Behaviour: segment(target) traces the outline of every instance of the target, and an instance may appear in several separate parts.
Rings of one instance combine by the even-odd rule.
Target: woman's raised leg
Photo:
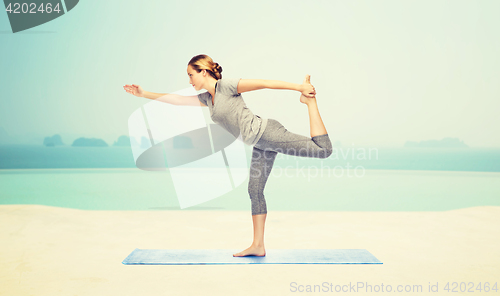
[[[310,131],[311,137],[315,137],[315,136],[327,134],[327,132],[320,115],[319,110],[317,104],[316,98],[308,98],[302,95],[301,98],[301,102],[302,102],[308,106],[309,117],[310,121]]]
[[[318,109],[316,97],[312,98],[309,98],[301,94],[300,102],[306,104],[308,107],[310,122],[310,128],[311,138],[319,135],[327,134],[326,128],[323,123]],[[310,84],[310,76],[308,75],[304,82]]]
[[[288,131],[279,121],[269,118],[266,130],[263,134],[260,140],[254,146],[262,150],[270,150],[289,155],[313,158],[327,158],[332,154],[333,148],[328,134],[322,134],[311,137],[308,137]]]

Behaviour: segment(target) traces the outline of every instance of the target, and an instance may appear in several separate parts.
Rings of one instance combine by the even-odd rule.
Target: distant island
[[[128,136],[122,135],[114,142],[113,146],[131,146],[130,138]]]
[[[72,145],[74,147],[108,147],[108,145],[104,140],[95,138],[86,138],[82,137],[75,140]]]
[[[73,141],[71,147],[122,147],[126,148],[132,146],[147,149],[152,146],[152,142],[149,138],[144,136],[140,137],[130,137],[126,135],[121,135],[114,141],[112,145],[108,145],[103,139],[95,138],[87,138],[81,137]],[[63,141],[59,133],[43,138],[43,136],[36,138],[21,138],[18,136],[11,136],[4,128],[0,126],[0,145],[41,145],[47,147],[64,146],[68,147]],[[406,141],[402,148],[471,148],[458,138],[445,137],[440,140],[424,140],[419,142],[415,141]],[[173,148],[180,149],[187,149],[192,148],[193,143],[190,143],[190,139],[182,136],[175,136],[173,139]],[[341,141],[337,140],[331,142],[333,147],[342,147]]]
[[[51,147],[63,145],[65,144],[63,143],[60,135],[57,134],[51,137],[45,137],[43,143],[44,146]]]
[[[114,146],[129,146],[140,147],[144,149],[148,149],[151,145],[151,141],[150,139],[143,136],[140,138],[141,142],[139,144],[136,137],[121,136],[115,143]]]
[[[110,146],[103,140],[98,138],[89,138],[81,137],[76,139],[71,146],[76,147],[106,147]],[[62,141],[61,135],[55,134],[57,135],[46,137],[44,138],[43,145],[47,147],[51,147],[65,145]],[[116,140],[112,146],[119,147],[131,147],[130,137],[123,135]]]
[[[416,148],[414,147],[421,148],[465,148],[470,147],[464,143],[465,142],[459,140],[458,138],[453,138],[447,137],[440,140],[430,140],[422,141],[418,142],[410,141],[405,142],[404,147],[406,148],[410,147],[411,148]]]

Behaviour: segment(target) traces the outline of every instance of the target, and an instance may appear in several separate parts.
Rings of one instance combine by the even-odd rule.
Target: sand
[[[375,289],[403,289],[402,295],[434,295],[449,294],[444,289],[447,283],[457,282],[459,292],[461,282],[467,283],[467,290],[474,285],[474,294],[495,295],[500,292],[479,293],[475,288],[480,283],[500,281],[500,207],[485,206],[439,212],[270,212],[267,217],[265,243],[266,249],[366,249],[384,263],[377,265],[316,264],[252,265],[146,266],[122,265],[122,260],[136,248],[150,249],[244,249],[251,243],[252,231],[250,211],[93,211],[34,205],[0,205],[0,295],[199,295],[260,295],[337,294],[334,289],[345,289],[339,294],[376,294]],[[429,292],[429,283],[438,288],[438,293]],[[404,292],[413,289],[419,289],[419,284],[422,292]],[[316,292],[306,292],[308,288],[314,289],[316,284]],[[471,295],[470,292],[454,293]]]

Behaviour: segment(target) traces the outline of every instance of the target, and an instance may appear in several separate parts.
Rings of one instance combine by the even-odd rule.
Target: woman
[[[264,227],[267,214],[267,209],[264,194],[264,188],[278,152],[290,155],[306,157],[326,158],[332,154],[332,145],[319,113],[315,96],[315,89],[310,83],[310,75],[306,76],[302,85],[274,80],[244,79],[222,79],[222,67],[206,55],[197,55],[191,59],[188,64],[187,71],[189,82],[197,91],[203,89],[209,91],[195,96],[166,96],[162,94],[147,92],[137,85],[125,85],[123,89],[136,96],[155,100],[160,97],[168,103],[179,105],[188,105],[209,107],[212,120],[216,123],[221,125],[236,137],[241,134],[244,143],[254,146],[253,148],[248,190],[251,199],[254,234],[253,242],[249,248],[232,255],[236,257],[243,256],[265,256],[264,237]],[[311,138],[289,132],[281,123],[273,119],[266,119],[252,113],[246,106],[240,93],[266,88],[273,89],[287,89],[301,92],[300,101],[308,106]]]

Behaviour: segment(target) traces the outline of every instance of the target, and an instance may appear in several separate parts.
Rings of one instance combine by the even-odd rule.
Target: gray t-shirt
[[[214,104],[212,104],[212,97],[209,92],[205,92],[198,95],[199,100],[208,106],[213,121],[220,125],[238,139],[240,133],[244,143],[252,146],[256,144],[262,135],[267,125],[268,119],[253,114],[251,110],[246,105],[242,98],[241,94],[237,93],[237,87],[240,79],[219,79],[216,84],[215,93]]]

